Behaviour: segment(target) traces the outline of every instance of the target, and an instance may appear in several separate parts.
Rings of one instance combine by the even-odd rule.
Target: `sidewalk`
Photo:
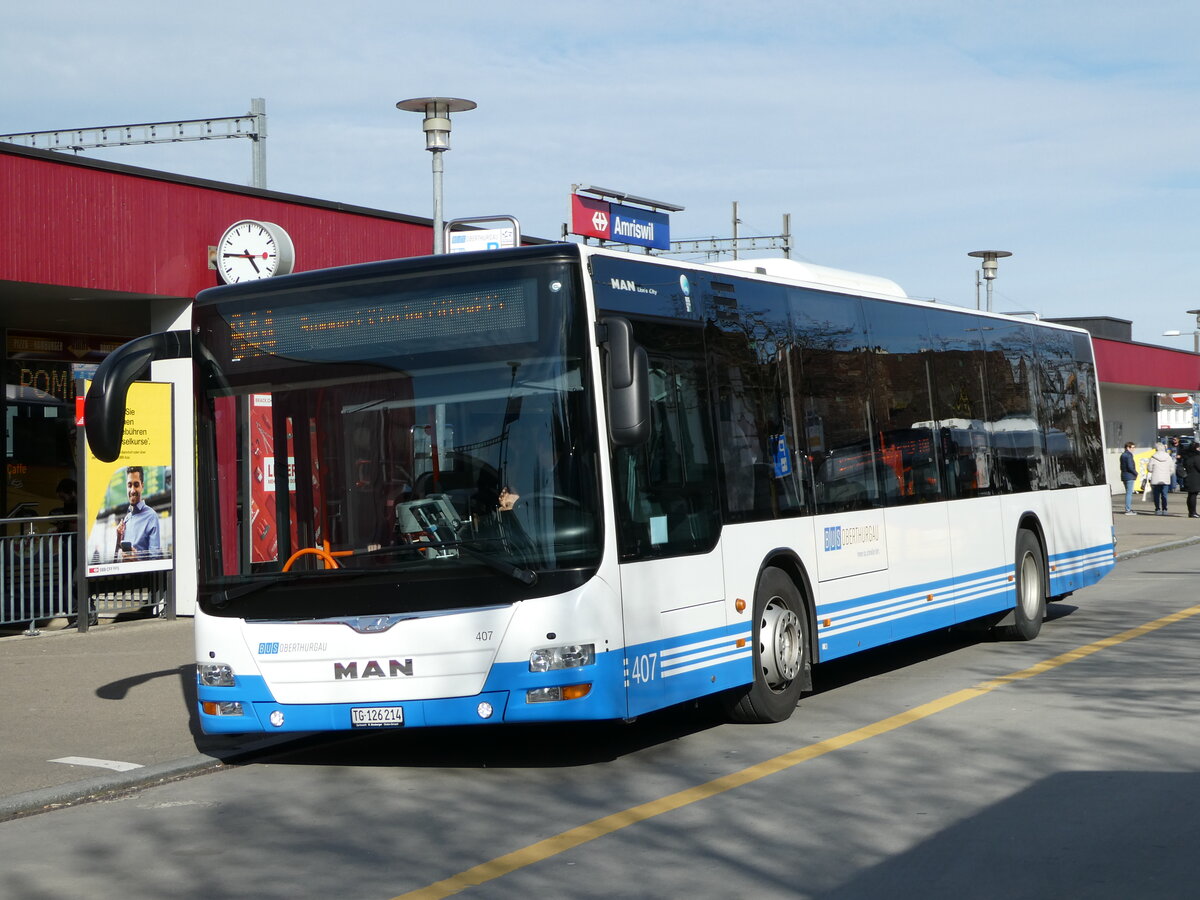
[[[1112,505],[1116,535],[1116,547],[1118,560],[1186,544],[1200,542],[1200,519],[1189,519],[1187,515],[1186,494],[1182,492],[1168,494],[1168,516],[1155,516],[1152,502],[1135,493],[1133,504],[1136,516],[1124,516],[1124,494],[1114,496]]]
[[[196,699],[192,619],[183,618],[172,621],[153,619],[112,622],[103,618],[84,635],[74,629],[42,630],[39,635],[9,634],[0,638],[0,819],[69,802],[94,794],[143,784],[220,765],[222,761],[280,741],[261,735],[203,736],[192,714]]]
[[[170,621],[154,619],[100,623],[83,635],[74,630],[44,631],[38,636],[13,635],[0,638],[0,820],[97,795],[221,766],[225,762],[283,741],[261,735],[209,737],[200,733],[193,712],[196,699],[191,618]],[[1156,517],[1149,503],[1135,499],[1136,516],[1123,515],[1123,497],[1114,497],[1118,560],[1200,541],[1200,520],[1188,520],[1182,494],[1171,494],[1171,516]]]

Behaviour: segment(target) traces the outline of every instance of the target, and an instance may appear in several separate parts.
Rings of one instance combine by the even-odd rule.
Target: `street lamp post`
[[[433,192],[433,254],[441,254],[444,250],[443,219],[443,167],[442,154],[449,149],[449,138],[451,130],[450,113],[466,111],[476,108],[477,104],[470,100],[441,97],[426,97],[399,101],[395,107],[405,111],[419,112],[424,114],[423,128],[426,138],[426,149],[432,153]]]
[[[1191,315],[1195,316],[1196,320],[1195,328],[1192,333],[1194,346],[1193,352],[1200,355],[1200,309],[1186,311]],[[1181,336],[1184,332],[1177,330],[1169,330],[1164,332],[1162,336]]]
[[[983,277],[986,283],[987,301],[986,311],[992,312],[993,282],[997,276],[998,268],[998,259],[1012,256],[1011,251],[995,250],[969,251],[968,256],[984,260],[981,265]],[[977,281],[977,309],[980,308],[980,301]]]
[[[1193,352],[1200,356],[1200,309],[1187,310],[1189,315],[1195,316],[1195,325],[1192,332],[1193,340]],[[1200,402],[1200,392],[1190,392],[1193,403],[1193,427],[1200,426],[1200,421],[1197,417],[1197,403]],[[1169,330],[1164,332],[1162,336],[1180,336],[1184,333],[1179,330]]]

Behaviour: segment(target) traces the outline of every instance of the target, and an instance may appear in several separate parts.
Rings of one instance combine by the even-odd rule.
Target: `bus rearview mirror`
[[[607,350],[606,365],[610,437],[614,446],[629,447],[643,443],[649,437],[650,427],[649,400],[649,366],[646,351],[634,341],[631,322],[621,317],[608,317],[600,321],[606,330],[607,335],[603,342]]]

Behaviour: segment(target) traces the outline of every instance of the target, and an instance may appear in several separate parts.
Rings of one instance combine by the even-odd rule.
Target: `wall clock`
[[[274,223],[251,220],[242,220],[228,227],[221,237],[217,247],[217,270],[221,280],[228,284],[250,281],[291,273],[295,262],[294,244],[285,230]]]

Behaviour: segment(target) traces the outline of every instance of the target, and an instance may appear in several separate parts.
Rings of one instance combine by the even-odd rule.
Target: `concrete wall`
[[[1155,407],[1155,393],[1144,389],[1126,389],[1109,385],[1101,385],[1102,418],[1107,449],[1106,470],[1106,480],[1114,493],[1123,492],[1119,471],[1119,457],[1126,441],[1133,441],[1139,450],[1149,448],[1157,435],[1157,415]]]

